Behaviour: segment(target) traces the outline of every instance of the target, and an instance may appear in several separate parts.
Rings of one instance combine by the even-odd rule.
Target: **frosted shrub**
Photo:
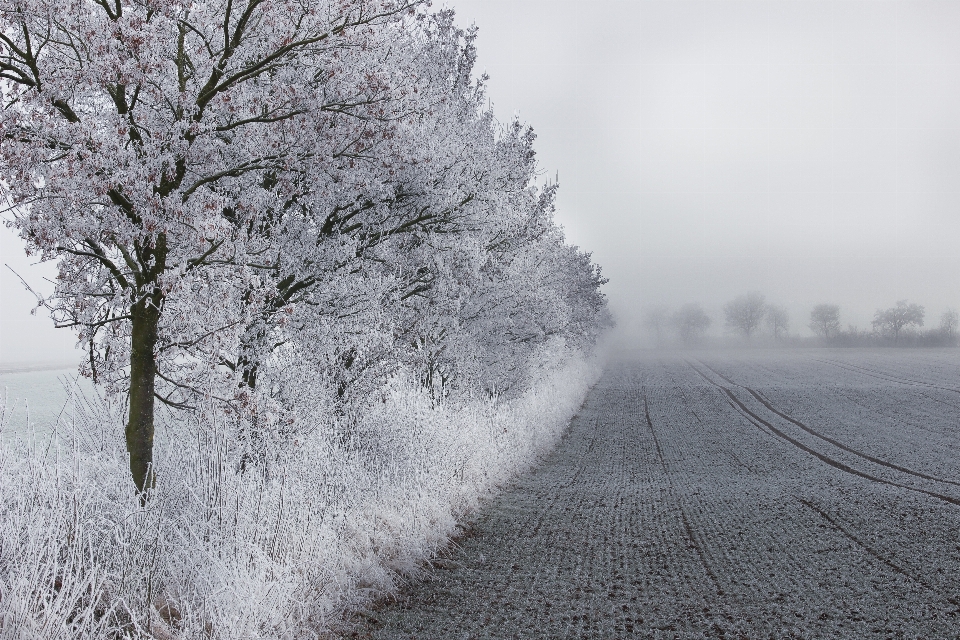
[[[346,613],[398,588],[399,581],[446,543],[458,523],[484,499],[553,446],[599,372],[595,365],[570,357],[565,366],[543,366],[539,380],[524,394],[511,400],[468,399],[437,405],[429,395],[405,378],[397,376],[348,434],[323,416],[297,440],[273,451],[273,463],[242,470],[234,431],[215,413],[190,420],[169,415],[162,418],[157,445],[158,492],[142,507],[131,488],[123,435],[123,407],[75,394],[75,421],[58,425],[55,436],[0,437],[0,638],[299,638],[320,636],[335,628]]]

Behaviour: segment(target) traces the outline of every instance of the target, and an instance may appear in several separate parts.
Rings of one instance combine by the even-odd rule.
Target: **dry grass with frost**
[[[187,638],[227,639],[324,637],[349,612],[392,590],[455,533],[456,523],[493,492],[552,448],[599,373],[596,365],[573,357],[566,366],[549,369],[527,394],[511,401],[467,401],[437,406],[413,385],[397,382],[347,435],[319,416],[308,435],[279,450],[268,470],[239,471],[233,432],[217,419],[163,419],[157,430],[158,492],[143,508],[133,495],[123,440],[123,409],[91,396],[74,395],[76,420],[57,425],[56,436],[0,434],[0,639]]]

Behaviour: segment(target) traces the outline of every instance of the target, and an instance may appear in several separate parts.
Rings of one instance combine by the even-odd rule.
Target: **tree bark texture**
[[[152,466],[153,459],[155,392],[155,375],[156,371],[154,355],[158,335],[159,309],[153,305],[149,296],[134,304],[132,311],[132,326],[130,370],[129,415],[126,431],[126,443],[130,458],[130,468],[137,490],[141,494],[154,487],[155,478]]]
[[[153,258],[151,268],[142,270],[141,290],[151,292],[146,295],[141,295],[131,308],[132,324],[130,366],[129,415],[125,433],[130,462],[130,470],[142,502],[146,499],[147,491],[155,487],[156,480],[153,464],[156,365],[155,356],[158,337],[163,294],[158,282],[159,276],[165,271],[166,239],[164,234],[160,234],[153,249],[144,254]]]

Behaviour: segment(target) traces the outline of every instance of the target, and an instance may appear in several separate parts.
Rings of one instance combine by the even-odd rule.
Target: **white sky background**
[[[34,265],[36,258],[28,258],[25,254],[22,242],[14,231],[0,225],[0,372],[11,365],[40,363],[63,364],[79,362],[82,354],[74,349],[76,341],[75,335],[66,329],[55,329],[47,311],[38,309],[35,316],[29,312],[36,306],[36,298],[25,290],[19,279],[8,269],[7,264],[27,280],[34,288],[46,294],[52,292],[54,286],[43,278],[54,279],[57,271],[52,263]],[[4,390],[0,384],[0,395]]]
[[[932,326],[946,307],[960,308],[960,1],[680,0],[451,0],[461,25],[479,25],[479,70],[490,73],[489,94],[499,118],[506,123],[515,112],[538,131],[537,153],[546,179],[560,173],[559,217],[571,241],[592,252],[612,282],[605,288],[623,330],[635,329],[641,305],[701,302],[721,328],[723,302],[753,289],[790,308],[793,332],[805,333],[810,307],[819,302],[839,303],[843,322],[868,327],[874,310],[904,298],[925,305]],[[29,316],[32,298],[4,266],[0,275],[0,363],[77,360],[73,335],[53,328],[43,312]],[[10,264],[39,289],[56,271],[49,265],[31,268],[14,233],[1,229],[0,262]]]

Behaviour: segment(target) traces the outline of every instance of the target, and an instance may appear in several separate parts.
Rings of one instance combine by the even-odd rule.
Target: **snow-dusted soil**
[[[960,354],[955,351],[812,351],[660,356],[610,366],[554,454],[486,508],[449,553],[395,601],[370,612],[355,638],[960,638]]]

